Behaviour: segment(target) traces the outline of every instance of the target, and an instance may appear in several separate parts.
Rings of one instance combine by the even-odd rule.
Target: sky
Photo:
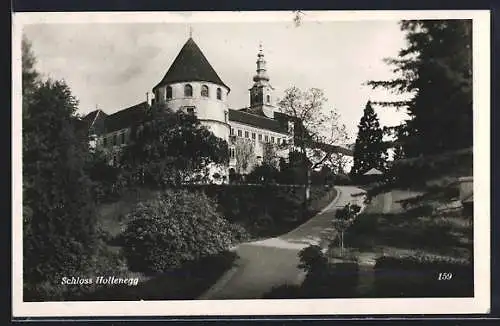
[[[287,87],[295,86],[301,89],[321,88],[328,99],[326,109],[334,108],[340,115],[353,142],[357,132],[357,127],[367,101],[389,100],[395,97],[385,90],[374,90],[363,84],[369,80],[384,80],[396,77],[389,66],[382,62],[384,58],[397,56],[398,51],[405,46],[404,34],[400,30],[396,20],[364,21],[306,21],[298,26],[292,20],[285,22],[159,23],[110,23],[36,24],[24,26],[23,33],[31,42],[33,51],[37,59],[36,68],[46,77],[65,80],[80,103],[78,112],[83,115],[97,108],[109,114],[144,101],[147,93],[160,81],[188,38],[191,28],[193,38],[223,81],[231,88],[228,101],[229,107],[235,109],[249,106],[249,89],[252,85],[252,78],[255,73],[259,44],[262,43],[271,84],[275,89],[275,96],[280,98]],[[376,109],[383,126],[397,125],[406,115],[391,108]]]

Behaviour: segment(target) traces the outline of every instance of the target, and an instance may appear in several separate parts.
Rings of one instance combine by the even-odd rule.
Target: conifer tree
[[[397,94],[404,94],[409,95],[409,99],[404,101],[392,101],[375,103],[382,105],[405,109],[410,118],[402,124],[398,131],[398,141],[402,144],[405,155],[411,157],[428,154],[434,154],[449,150],[453,150],[472,146],[472,20],[414,20],[400,22],[401,30],[406,33],[407,46],[400,50],[397,58],[389,58],[384,60],[394,68],[395,77],[390,80],[367,82],[374,88],[385,88]]]
[[[354,163],[351,172],[352,176],[356,177],[361,175],[373,168],[383,171],[385,170],[386,149],[383,142],[383,132],[380,126],[377,114],[372,107],[372,106],[369,100],[365,107],[363,115],[358,126],[359,129],[354,148]]]

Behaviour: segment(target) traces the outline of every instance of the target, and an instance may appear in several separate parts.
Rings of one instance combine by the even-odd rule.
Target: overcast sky
[[[84,114],[94,110],[96,106],[109,114],[144,101],[154,85],[160,81],[189,36],[190,25],[193,30],[193,38],[221,78],[232,89],[228,99],[230,108],[238,109],[249,105],[248,89],[252,86],[252,78],[255,73],[258,48],[262,41],[271,83],[279,99],[287,87],[294,86],[304,89],[314,87],[323,89],[328,99],[328,108],[334,107],[340,114],[354,140],[365,103],[369,100],[386,100],[392,96],[384,91],[375,91],[363,85],[367,80],[394,78],[390,68],[381,59],[395,56],[405,44],[404,37],[396,21],[373,21],[305,22],[298,27],[292,22],[268,23],[222,23],[186,24],[177,23],[83,24],[41,24],[25,26],[24,33],[32,43],[37,60],[37,69],[46,76],[65,80],[81,103],[79,113]],[[382,125],[395,125],[404,117],[404,113],[398,113],[393,109],[377,109]]]

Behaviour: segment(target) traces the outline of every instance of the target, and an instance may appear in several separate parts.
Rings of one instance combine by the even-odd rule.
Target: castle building
[[[111,164],[118,157],[120,148],[131,141],[131,127],[140,121],[149,107],[154,104],[196,115],[200,122],[217,136],[229,142],[230,158],[229,168],[238,173],[248,173],[255,165],[260,163],[265,155],[266,148],[275,147],[277,156],[287,157],[287,151],[280,150],[278,145],[293,142],[293,124],[287,115],[280,112],[276,106],[276,100],[267,70],[265,57],[261,46],[257,56],[256,73],[253,77],[253,84],[249,91],[249,106],[238,109],[228,108],[227,100],[231,90],[222,80],[204,55],[191,36],[180,51],[161,81],[152,88],[153,97],[143,102],[109,115],[101,110],[94,110],[83,118],[95,140],[93,145],[106,150],[110,155]],[[254,160],[243,170],[238,164],[237,146],[246,142],[254,152]]]

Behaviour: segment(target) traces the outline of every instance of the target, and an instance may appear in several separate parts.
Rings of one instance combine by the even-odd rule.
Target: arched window
[[[193,89],[191,85],[190,84],[186,84],[184,87],[184,96],[187,97],[192,97],[193,93]]]
[[[266,98],[267,103],[269,104],[270,102],[270,95],[267,95]]]
[[[204,97],[209,97],[209,90],[208,86],[204,85],[202,85],[201,92],[201,96]]]
[[[222,92],[221,88],[217,88],[217,99],[220,100],[222,99]]]
[[[172,99],[172,88],[171,86],[167,86],[166,89],[166,98],[168,99]]]

